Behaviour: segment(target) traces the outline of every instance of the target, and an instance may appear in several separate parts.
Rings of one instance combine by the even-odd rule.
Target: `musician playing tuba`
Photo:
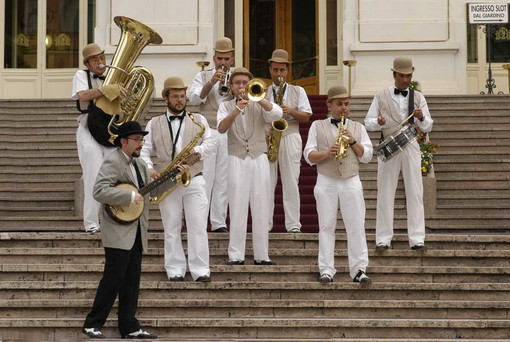
[[[273,52],[272,57],[268,61],[272,83],[268,88],[266,99],[280,105],[283,111],[283,117],[287,122],[288,128],[282,132],[275,162],[270,163],[271,186],[269,223],[271,230],[273,225],[274,197],[278,176],[278,168],[281,176],[285,217],[285,228],[288,232],[297,233],[301,231],[300,214],[300,197],[298,183],[300,172],[300,162],[302,154],[302,141],[299,129],[299,123],[308,122],[312,113],[311,107],[306,92],[302,87],[289,84],[285,82],[289,76],[290,63],[287,51],[278,49]]]
[[[188,265],[193,281],[210,282],[209,253],[207,226],[208,202],[206,191],[206,183],[202,173],[203,167],[202,160],[214,151],[216,142],[212,135],[206,119],[201,114],[189,113],[186,109],[186,86],[180,77],[172,76],[165,80],[162,96],[167,105],[166,112],[151,119],[146,126],[147,131],[146,142],[142,149],[141,156],[148,166],[151,177],[157,178],[160,172],[165,172],[168,165],[173,164],[181,170],[181,174],[189,172],[191,178],[186,186],[171,184],[174,188],[159,204],[160,211],[164,229],[164,264],[167,276],[170,281],[182,281],[186,274],[186,259],[181,240],[182,216],[183,210],[185,215],[188,238]],[[197,161],[192,165],[187,165],[189,157],[198,156]]]
[[[225,36],[217,40],[215,44],[213,60],[214,64],[214,68],[198,72],[193,80],[189,96],[189,102],[193,105],[199,105],[201,114],[207,119],[213,136],[217,142],[216,151],[204,159],[204,175],[207,185],[207,192],[210,205],[210,220],[212,232],[228,232],[226,221],[228,205],[227,190],[227,172],[228,158],[227,153],[226,136],[218,133],[216,121],[217,112],[220,104],[233,98],[231,92],[224,91],[229,86],[226,74],[230,69],[234,61],[234,49],[231,40]]]
[[[251,83],[250,92],[246,89],[253,76],[245,67],[237,67],[233,70],[230,80],[230,85],[235,99],[221,103],[218,113],[218,131],[227,136],[227,141],[229,160],[228,170],[229,184],[228,193],[230,216],[230,238],[228,250],[229,259],[228,264],[233,265],[240,265],[245,263],[245,246],[248,216],[250,209],[252,221],[254,264],[259,265],[274,265],[268,255],[268,242],[269,232],[268,225],[269,207],[268,200],[270,195],[269,162],[266,155],[267,149],[265,138],[265,125],[282,117],[282,109],[276,104],[269,102],[262,96],[256,96],[265,86],[258,81]],[[254,99],[250,101],[247,96]]]
[[[373,149],[370,139],[363,125],[349,119],[349,94],[344,86],[333,86],[328,91],[327,107],[331,117],[313,122],[309,130],[307,143],[304,150],[304,158],[311,165],[317,165],[317,180],[314,190],[319,221],[319,254],[318,258],[319,274],[318,282],[327,283],[332,281],[336,271],[334,264],[335,237],[338,207],[340,208],[347,235],[348,255],[350,274],[354,282],[364,284],[371,283],[365,272],[368,265],[368,250],[365,235],[365,205],[362,186],[359,176],[359,163],[368,163],[372,159]],[[344,129],[340,134],[346,138],[349,145],[349,152],[340,162],[336,158],[340,146],[337,142],[339,133],[337,127],[345,117]]]
[[[95,100],[103,95],[102,91],[105,91],[103,84],[106,69],[101,67],[106,61],[103,49],[98,44],[93,43],[84,47],[82,52],[83,58],[83,63],[87,69],[77,71],[74,76],[72,82],[72,99],[76,100],[77,108],[81,114],[77,117],[78,125],[76,135],[76,139],[79,158],[82,169],[83,189],[84,194],[83,205],[83,223],[85,231],[91,234],[100,232],[99,217],[100,204],[93,197],[93,187],[100,167],[105,157],[114,150],[113,145],[109,147],[101,145],[95,140],[90,131],[87,123],[90,112],[98,110],[95,105]],[[120,95],[124,96],[125,92],[123,88],[117,86]]]

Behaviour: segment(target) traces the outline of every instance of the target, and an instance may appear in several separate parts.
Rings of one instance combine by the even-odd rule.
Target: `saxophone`
[[[175,182],[171,187],[158,197],[150,197],[150,204],[157,205],[167,197],[176,187],[179,183],[186,188],[190,184],[192,176],[187,172],[181,175],[179,174],[178,165],[183,164],[191,165],[198,161],[198,158],[193,158],[195,154],[193,151],[194,148],[199,142],[205,132],[205,126],[195,118],[191,112],[187,111],[187,114],[194,124],[200,127],[200,130],[193,138],[161,173],[159,178],[166,177],[170,174],[170,178]]]
[[[282,134],[288,127],[288,121],[282,118],[278,120],[272,121],[271,126],[270,134],[268,142],[268,151],[267,153],[269,162],[274,162],[278,159],[279,151],[279,147],[281,139]],[[283,105],[284,85],[285,81],[283,77],[278,77],[280,86],[275,99],[275,103],[279,105]]]
[[[335,156],[336,161],[340,161],[348,155],[348,150],[349,144],[348,142],[349,138],[341,133],[344,129],[344,122],[345,120],[343,116],[342,116],[339,123],[337,136],[335,142],[339,145],[339,149]]]

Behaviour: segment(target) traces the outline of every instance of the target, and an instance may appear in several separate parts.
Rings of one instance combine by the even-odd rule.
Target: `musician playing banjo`
[[[137,309],[141,272],[142,252],[148,252],[148,231],[149,201],[148,197],[144,198],[138,192],[115,187],[120,183],[127,183],[135,185],[138,190],[150,182],[150,175],[146,163],[139,157],[144,141],[144,136],[149,132],[142,130],[139,122],[131,121],[122,125],[119,129],[115,144],[118,148],[114,149],[105,159],[100,168],[94,188],[94,198],[99,202],[104,204],[125,206],[133,202],[138,203],[145,201],[145,207],[140,218],[128,224],[122,224],[111,218],[103,210],[102,242],[105,252],[105,262],[103,276],[98,287],[92,309],[87,316],[83,327],[82,332],[92,339],[104,339],[101,329],[105,323],[117,296],[119,296],[118,311],[118,328],[122,338],[137,339],[154,339],[158,336],[141,329],[140,323],[135,317]]]
[[[393,234],[394,200],[398,181],[399,173],[402,172],[405,187],[409,244],[413,250],[425,250],[425,225],[423,199],[423,189],[421,169],[421,157],[419,144],[414,139],[397,154],[386,160],[378,159],[377,192],[376,236],[376,250],[381,253],[390,247]],[[433,123],[426,100],[420,92],[409,89],[414,69],[411,58],[405,57],[396,57],[393,62],[393,70],[394,85],[380,91],[375,95],[365,120],[365,126],[368,131],[382,131],[382,141],[401,129],[406,118],[411,117],[404,125],[414,125],[424,132],[428,132],[432,130]]]

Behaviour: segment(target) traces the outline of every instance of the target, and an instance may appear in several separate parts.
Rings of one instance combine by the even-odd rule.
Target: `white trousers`
[[[283,204],[285,216],[285,227],[287,231],[293,228],[301,228],[300,217],[300,205],[299,180],[302,151],[302,140],[299,133],[294,133],[286,136],[282,136],[280,143],[278,160],[270,164],[270,174],[271,188],[269,204],[270,204],[270,216],[269,225],[271,230],[273,226],[274,204],[274,195],[278,178],[278,170],[279,168],[282,186],[283,200]]]
[[[421,171],[421,158],[419,146],[416,141],[409,145],[401,152],[385,163],[378,159],[378,169],[377,184],[378,188],[377,197],[376,232],[376,243],[390,244],[393,236],[394,206],[395,194],[398,183],[399,172],[402,171],[405,189],[407,213],[407,222],[409,241],[410,247],[418,243],[423,243],[425,238],[425,226],[423,200],[423,187]]]
[[[353,279],[359,270],[365,271],[368,264],[368,251],[365,233],[365,205],[362,185],[358,175],[345,179],[339,179],[326,176],[319,173],[314,191],[317,208],[319,224],[319,250],[318,261],[320,274],[326,273],[333,277],[336,272],[334,265],[335,235],[337,223],[337,213],[339,204],[347,235],[348,257],[350,275]]]
[[[76,135],[78,154],[83,173],[82,176],[84,188],[83,217],[83,222],[85,230],[95,227],[100,228],[99,219],[100,203],[93,198],[93,188],[100,168],[103,162],[105,157],[116,149],[103,146],[96,141],[92,136],[88,128],[79,122]],[[87,116],[82,116],[82,120],[86,120]]]
[[[187,233],[188,263],[190,274],[195,281],[199,276],[210,275],[209,260],[209,251],[207,231],[207,217],[208,203],[206,193],[206,186],[203,176],[195,176],[187,188],[179,185],[159,204],[164,230],[164,260],[166,272],[168,277],[180,276],[185,276],[186,272],[186,258],[182,244],[181,234],[182,226],[182,214],[184,209]]]
[[[269,260],[268,253],[268,239],[269,235],[268,220],[269,205],[268,201],[270,189],[269,174],[269,162],[266,154],[262,154],[255,159],[247,156],[244,160],[234,156],[229,156],[229,166],[228,193],[230,212],[230,237],[228,251],[229,260],[245,260],[245,250],[247,229],[248,209],[250,210],[252,226],[252,238],[254,259],[258,261]]]
[[[207,184],[207,197],[209,201],[210,208],[209,213],[209,218],[211,225],[211,230],[215,230],[222,227],[227,227],[226,222],[228,206],[227,184],[228,168],[227,134],[220,134],[217,130],[211,129],[212,136],[217,140],[216,150],[212,154],[203,159],[204,169],[203,173]]]

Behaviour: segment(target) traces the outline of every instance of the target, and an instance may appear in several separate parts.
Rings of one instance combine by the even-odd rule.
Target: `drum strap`
[[[410,116],[414,109],[414,91],[413,89],[409,89],[408,108],[408,116],[409,114]],[[381,134],[380,138],[379,143],[382,143],[384,140],[385,139],[383,134],[381,130]],[[411,117],[408,121],[409,124],[413,125],[414,123],[414,117]]]

